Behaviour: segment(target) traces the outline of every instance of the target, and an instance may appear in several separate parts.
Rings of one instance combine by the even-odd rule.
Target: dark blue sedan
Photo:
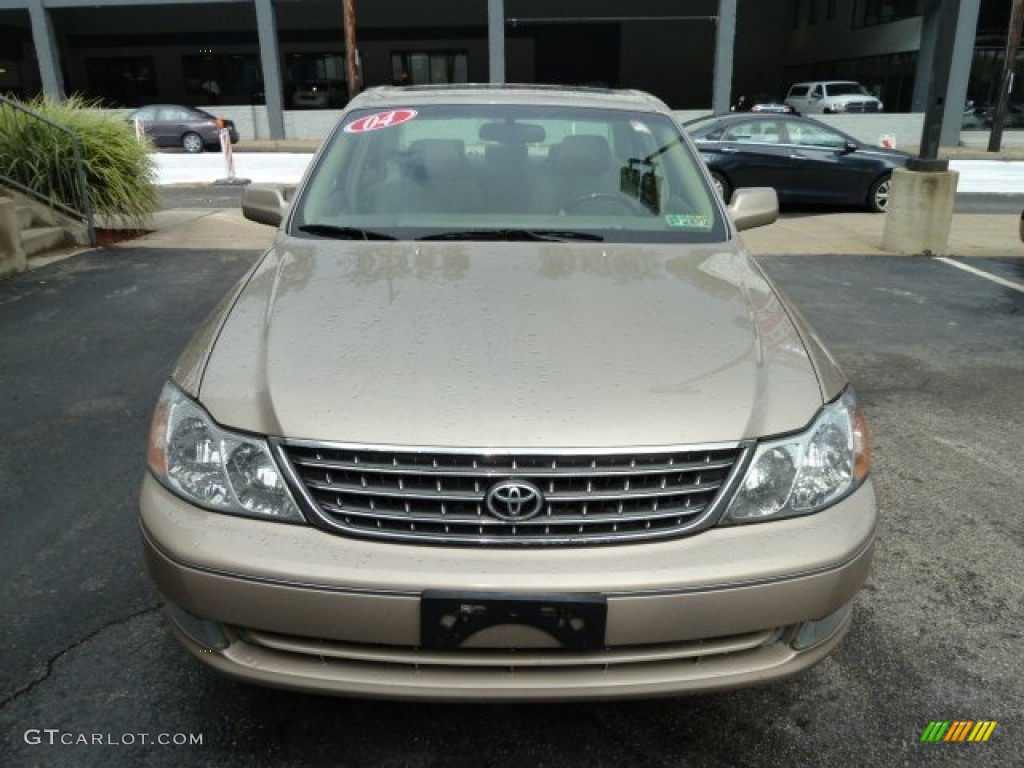
[[[740,187],[767,186],[775,188],[781,203],[865,206],[873,212],[885,212],[890,197],[892,169],[905,166],[911,156],[903,152],[868,145],[823,123],[809,118],[785,115],[744,113],[708,117],[689,122],[685,126],[710,169],[717,188],[727,202],[733,190]]]

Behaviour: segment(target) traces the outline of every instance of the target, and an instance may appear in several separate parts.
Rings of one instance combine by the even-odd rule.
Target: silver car
[[[870,569],[877,516],[866,424],[850,385],[819,339],[748,256],[736,231],[774,221],[778,204],[771,189],[738,189],[726,209],[694,148],[662,102],[646,94],[592,89],[466,86],[374,89],[352,100],[292,199],[274,184],[249,188],[243,206],[248,218],[279,226],[271,247],[201,327],[178,363],[155,408],[141,499],[141,525],[147,561],[177,637],[199,660],[233,677],[273,686],[355,696],[451,700],[603,699],[671,695],[763,683],[805,671],[833,651],[850,624],[853,602]]]

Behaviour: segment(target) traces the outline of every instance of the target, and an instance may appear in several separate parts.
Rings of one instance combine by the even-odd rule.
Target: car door
[[[192,125],[195,121],[194,115],[184,108],[174,106],[169,106],[160,108],[159,115],[159,122],[167,146],[175,146],[179,144],[183,135],[190,130],[196,130]]]
[[[149,128],[149,133],[155,143],[159,146],[172,146],[178,144],[175,132],[175,120],[178,110],[170,106],[161,106],[156,108],[154,119]]]
[[[155,124],[157,119],[157,108],[152,106],[147,107],[142,107],[135,111],[131,116],[133,122],[141,125],[142,130],[150,139],[155,145],[159,146],[158,135]]]
[[[878,162],[859,154],[851,138],[822,124],[812,121],[784,120],[782,125],[786,132],[787,152],[790,164],[791,186],[788,199],[794,202],[848,204],[861,204],[866,198],[868,189],[878,172]]]
[[[809,113],[821,113],[825,111],[825,100],[826,94],[824,86],[818,82],[813,88],[808,95],[808,99],[805,111]]]
[[[753,118],[731,123],[715,134],[715,141],[708,138],[699,143],[700,149],[706,156],[710,167],[725,174],[734,188],[756,186],[769,186],[777,188],[785,182],[785,166],[786,152],[781,143],[781,134],[777,119]]]

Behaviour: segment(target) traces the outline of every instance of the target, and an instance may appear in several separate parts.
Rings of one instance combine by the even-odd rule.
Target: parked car
[[[840,81],[836,80],[796,83],[791,86],[784,101],[802,114],[857,113],[875,113],[883,111],[883,103],[875,97],[862,85],[853,81]]]
[[[144,552],[178,638],[198,659],[236,678],[273,686],[359,696],[479,701],[643,697],[757,684],[794,675],[826,658],[851,624],[851,603],[870,570],[877,516],[865,420],[847,380],[814,333],[743,250],[736,231],[773,222],[779,211],[771,189],[737,189],[727,210],[693,147],[663,102],[642,93],[549,87],[423,87],[369,89],[353,99],[290,201],[282,185],[251,185],[242,201],[246,218],[280,227],[272,246],[210,316],[183,353],[155,408],[140,504]]]
[[[239,134],[232,120],[217,117],[201,109],[179,105],[160,104],[144,106],[134,111],[129,117],[130,122],[141,124],[146,135],[159,147],[181,147],[189,153],[200,153],[205,149],[220,150],[219,128],[223,127],[228,129],[231,143],[236,144],[239,139]]]
[[[347,86],[343,81],[327,79],[316,79],[303,82],[295,91],[292,97],[292,106],[296,108],[341,108],[348,102],[348,93]]]
[[[711,171],[715,184],[723,198],[728,201],[736,188],[747,186],[771,186],[776,190],[781,203],[794,203],[865,206],[873,212],[885,212],[890,195],[892,170],[906,165],[910,155],[897,150],[867,145],[844,133],[811,118],[778,115],[731,114],[702,118],[689,122],[685,126]]]
[[[738,112],[759,112],[789,114],[799,114],[795,108],[779,99],[767,94],[756,94],[750,98],[744,95],[739,96],[732,110]]]
[[[969,104],[965,106],[962,118],[961,130],[979,130],[991,128],[991,121],[986,115],[986,108]]]
[[[996,109],[995,105],[989,106],[980,106],[972,104],[968,104],[963,112],[962,129],[967,130],[976,130],[981,129],[988,130],[993,127]],[[1004,112],[1003,128],[1007,130],[1014,130],[1024,128],[1024,104],[1009,102],[1005,114]]]
[[[1019,103],[1009,102],[1004,116],[1003,129],[1020,129],[1024,128],[1024,104]],[[989,115],[990,127],[994,121],[995,111],[994,107]]]

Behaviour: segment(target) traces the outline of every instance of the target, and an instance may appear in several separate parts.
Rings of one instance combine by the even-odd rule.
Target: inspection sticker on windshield
[[[665,216],[666,223],[670,227],[708,230],[711,226],[709,216],[690,214],[669,214]]]
[[[405,109],[399,109],[376,113],[362,117],[350,123],[343,128],[346,133],[360,133],[373,131],[391,127],[407,122],[415,118],[418,114],[417,110]]]

